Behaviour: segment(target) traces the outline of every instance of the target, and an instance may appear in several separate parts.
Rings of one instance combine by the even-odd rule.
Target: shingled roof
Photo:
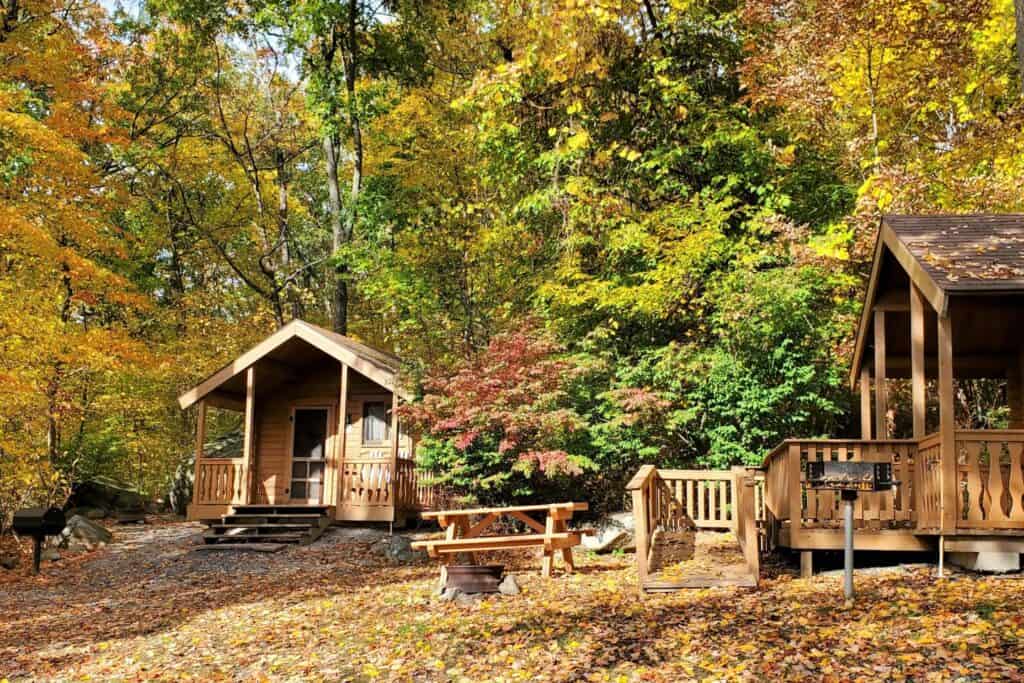
[[[1024,214],[1000,215],[887,215],[882,218],[883,225],[889,226],[938,287],[949,292],[959,292],[989,290],[1024,290]]]
[[[880,222],[872,267],[856,337],[850,375],[851,387],[856,384],[872,325],[872,313],[879,291],[880,279],[885,263],[895,262],[904,271],[936,313],[941,316],[947,315],[950,298],[965,295],[992,292],[1007,294],[1024,293],[1024,214],[972,215],[884,215]]]

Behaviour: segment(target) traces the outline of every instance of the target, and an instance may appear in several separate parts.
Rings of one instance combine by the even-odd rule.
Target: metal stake
[[[38,535],[34,536],[33,559],[33,574],[38,575],[40,570],[41,557],[41,553],[44,537]]]
[[[848,601],[854,597],[853,575],[854,567],[854,539],[853,504],[857,494],[852,491],[842,491],[842,497],[844,504],[844,532],[845,537],[844,554],[844,591],[845,597]]]
[[[939,548],[938,559],[938,572],[937,574],[938,578],[943,578],[944,574],[944,556],[945,552],[944,547],[944,536],[940,534],[938,544]]]

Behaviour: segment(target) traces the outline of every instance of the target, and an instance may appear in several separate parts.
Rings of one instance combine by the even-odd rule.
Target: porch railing
[[[784,442],[769,455],[765,463],[765,504],[772,522],[789,523],[791,535],[808,528],[840,526],[839,496],[832,492],[809,490],[804,481],[805,464],[813,460],[856,460],[893,463],[894,477],[901,483],[895,490],[860,495],[855,505],[855,525],[868,528],[914,528],[921,531],[953,533],[957,529],[1024,529],[1024,430],[957,430],[955,434],[956,478],[951,490],[955,495],[955,526],[949,523],[943,528],[943,476],[941,435],[934,433],[917,440],[792,440]]]
[[[1024,447],[1024,430],[957,430],[956,435],[957,473],[957,527],[969,529],[1024,529],[1024,463],[1021,458]]]
[[[232,459],[216,459],[204,458],[199,461],[196,471],[196,478],[194,485],[193,503],[202,505],[213,504],[231,504],[241,501],[244,487],[244,460],[240,458]]]
[[[748,570],[756,579],[759,569],[760,536],[758,525],[764,518],[764,479],[757,473],[741,467],[730,470],[662,470],[650,465],[644,465],[626,486],[632,497],[638,576],[642,589],[650,574],[656,536],[659,531],[677,531],[692,523],[699,528],[734,530],[742,549]]]

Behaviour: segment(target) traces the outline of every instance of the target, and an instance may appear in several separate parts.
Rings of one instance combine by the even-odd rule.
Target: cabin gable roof
[[[879,295],[880,278],[887,260],[895,260],[939,316],[947,315],[950,296],[989,293],[1024,293],[1024,214],[975,215],[886,215],[881,218],[870,275],[856,337],[850,373],[850,386],[855,386],[861,369],[869,332],[873,327],[872,317]]]
[[[300,339],[387,389],[395,392],[405,400],[410,398],[398,383],[398,376],[401,364],[399,358],[393,354],[363,344],[348,337],[301,320],[296,319],[288,323],[259,343],[178,397],[179,406],[183,409],[189,407],[247,369],[258,361],[293,339]]]

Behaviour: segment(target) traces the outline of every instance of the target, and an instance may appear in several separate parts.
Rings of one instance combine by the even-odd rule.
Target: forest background
[[[707,0],[156,0],[124,6],[87,0],[0,0],[0,531],[12,509],[34,502],[61,502],[73,482],[108,475],[160,497],[192,451],[194,415],[177,409],[176,395],[292,317],[300,317],[400,354],[416,401],[403,417],[424,436],[419,456],[462,496],[506,502],[583,490],[600,509],[620,503],[623,483],[641,463],[716,467],[757,462],[786,436],[851,435],[852,398],[844,378],[875,232],[882,213],[1021,212],[1024,201],[1024,0]],[[961,421],[999,427],[999,385],[959,384]],[[909,421],[897,382],[891,432],[905,436]]]

